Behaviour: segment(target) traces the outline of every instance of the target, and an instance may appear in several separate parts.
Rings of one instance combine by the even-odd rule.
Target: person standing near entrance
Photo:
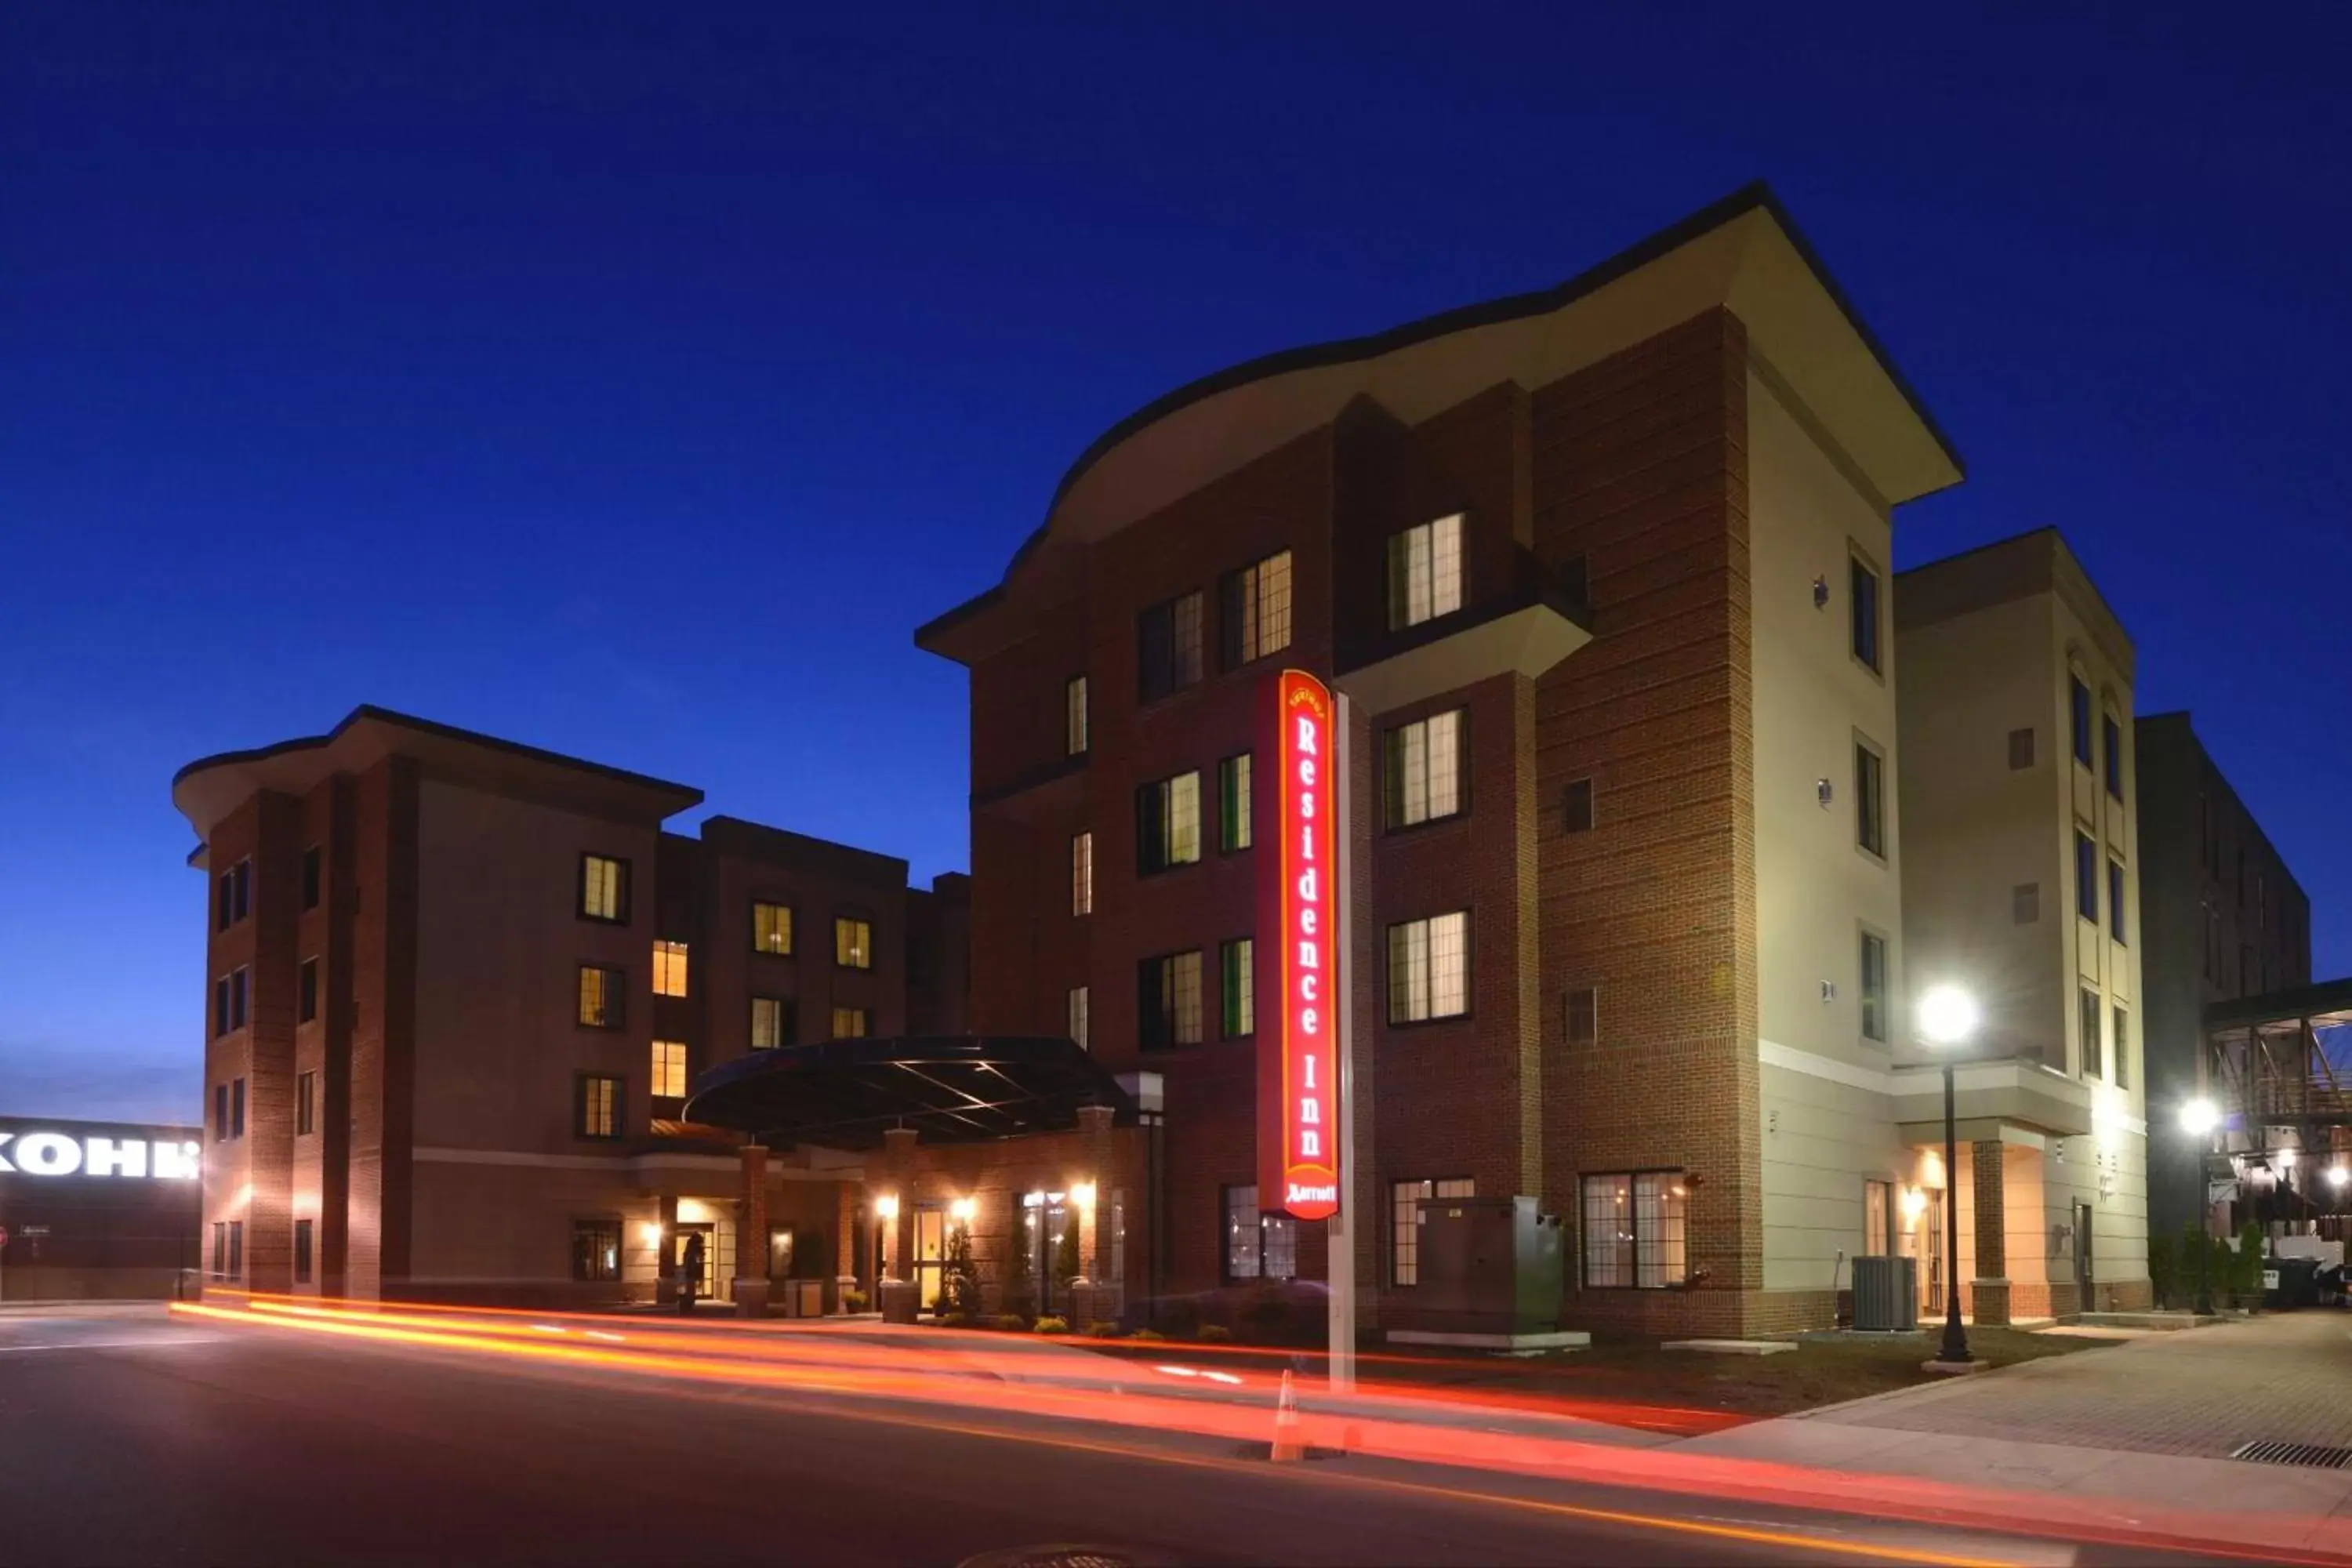
[[[680,1257],[677,1287],[678,1310],[681,1315],[690,1314],[697,1289],[701,1280],[705,1264],[705,1242],[702,1234],[691,1233],[685,1240]]]

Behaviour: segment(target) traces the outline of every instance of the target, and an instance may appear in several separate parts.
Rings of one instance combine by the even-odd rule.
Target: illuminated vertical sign
[[[1257,795],[1259,909],[1253,954],[1255,989],[1258,999],[1259,1201],[1261,1211],[1316,1221],[1334,1215],[1339,1201],[1338,884],[1335,825],[1337,763],[1333,698],[1322,682],[1301,671],[1285,670],[1271,679],[1259,729]]]

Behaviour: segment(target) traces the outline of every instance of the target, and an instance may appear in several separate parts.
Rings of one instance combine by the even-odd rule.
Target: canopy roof
[[[1075,1129],[1081,1106],[1111,1106],[1123,1121],[1132,1119],[1134,1104],[1119,1084],[1086,1048],[1061,1037],[960,1036],[847,1039],[756,1052],[698,1076],[683,1115],[690,1121],[749,1132],[772,1147],[803,1143],[846,1149],[877,1148],[890,1127],[911,1127],[926,1143],[966,1142]]]

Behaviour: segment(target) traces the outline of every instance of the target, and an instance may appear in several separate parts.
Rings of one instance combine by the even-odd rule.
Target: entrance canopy
[[[759,1051],[698,1076],[684,1114],[688,1121],[751,1133],[772,1148],[807,1143],[842,1149],[877,1148],[891,1127],[913,1128],[925,1143],[966,1142],[1075,1129],[1081,1106],[1111,1106],[1123,1122],[1133,1120],[1134,1105],[1125,1090],[1089,1052],[1066,1037],[958,1036],[848,1039]]]

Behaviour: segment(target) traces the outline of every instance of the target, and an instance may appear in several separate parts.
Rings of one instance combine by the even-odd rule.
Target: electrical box
[[[1559,1216],[1538,1213],[1535,1198],[1423,1198],[1416,1204],[1415,1285],[1391,1296],[1396,1326],[1442,1332],[1514,1334],[1547,1332],[1557,1329],[1565,1283],[1562,1232]]]

